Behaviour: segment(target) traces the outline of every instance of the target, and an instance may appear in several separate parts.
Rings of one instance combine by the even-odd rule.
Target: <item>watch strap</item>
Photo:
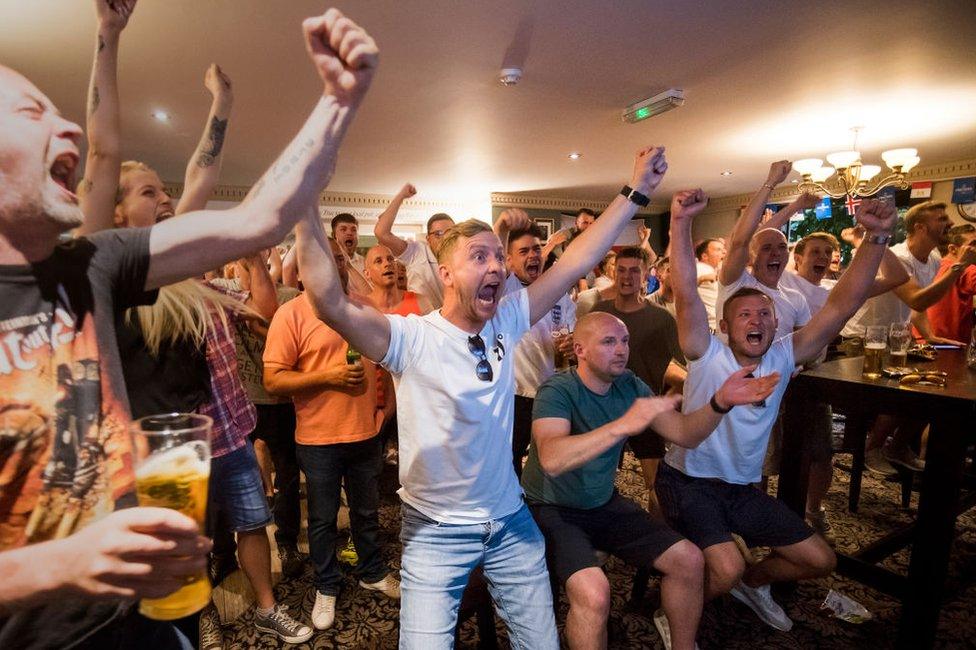
[[[627,198],[628,200],[641,207],[645,207],[650,203],[650,198],[627,185],[626,185],[621,189],[620,194]]]
[[[710,406],[712,410],[719,414],[726,414],[731,411],[734,405],[732,405],[724,409],[720,407],[716,399],[715,393],[713,394],[710,400]]]

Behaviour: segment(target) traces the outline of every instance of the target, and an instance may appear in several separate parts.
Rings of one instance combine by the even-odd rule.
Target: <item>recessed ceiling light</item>
[[[793,179],[792,178],[791,183],[796,184],[798,183],[798,179]]]
[[[573,152],[568,155],[569,160],[575,160],[573,161],[580,159],[583,155],[577,152]]]
[[[723,176],[730,176],[734,173],[730,170],[725,170],[721,172],[722,177]]]
[[[158,121],[163,122],[169,122],[170,116],[166,111],[157,109],[152,112],[152,117]]]

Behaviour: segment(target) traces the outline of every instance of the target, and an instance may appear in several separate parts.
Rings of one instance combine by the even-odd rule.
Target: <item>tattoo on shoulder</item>
[[[90,113],[94,113],[99,106],[100,102],[100,96],[99,91],[97,85],[92,86],[90,101]]]
[[[222,120],[214,116],[209,124],[207,142],[197,158],[197,165],[202,168],[212,166],[221,153],[228,124],[228,117]]]

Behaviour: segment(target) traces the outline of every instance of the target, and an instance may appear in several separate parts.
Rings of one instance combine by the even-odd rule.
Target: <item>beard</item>
[[[63,199],[58,189],[50,189],[42,193],[40,204],[40,210],[42,217],[62,232],[68,231],[81,226],[84,221],[84,215],[79,205],[70,203]]]

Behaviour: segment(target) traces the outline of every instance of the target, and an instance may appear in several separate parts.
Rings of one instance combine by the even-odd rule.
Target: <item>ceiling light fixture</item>
[[[683,90],[672,88],[661,93],[628,106],[622,112],[622,121],[629,123],[635,123],[683,105],[684,99]]]
[[[727,177],[732,175],[734,173],[730,170],[725,170],[721,172],[720,175],[723,176]]]
[[[166,111],[159,109],[152,111],[152,117],[158,121],[163,122],[168,122],[170,118],[169,114]]]
[[[907,173],[921,161],[915,148],[904,148],[885,151],[880,155],[892,172],[872,184],[873,179],[881,173],[882,166],[863,164],[860,153],[857,149],[857,138],[862,127],[854,127],[854,144],[851,150],[831,153],[825,156],[830,166],[824,166],[822,159],[814,158],[797,160],[793,164],[793,169],[802,174],[803,180],[798,187],[799,191],[823,192],[833,198],[871,196],[884,187],[897,186],[902,189],[907,189],[910,184],[907,179]],[[833,177],[840,185],[840,191],[828,189],[825,183]]]
[[[569,159],[574,161],[580,159],[583,155],[577,152],[573,152],[567,155]]]

